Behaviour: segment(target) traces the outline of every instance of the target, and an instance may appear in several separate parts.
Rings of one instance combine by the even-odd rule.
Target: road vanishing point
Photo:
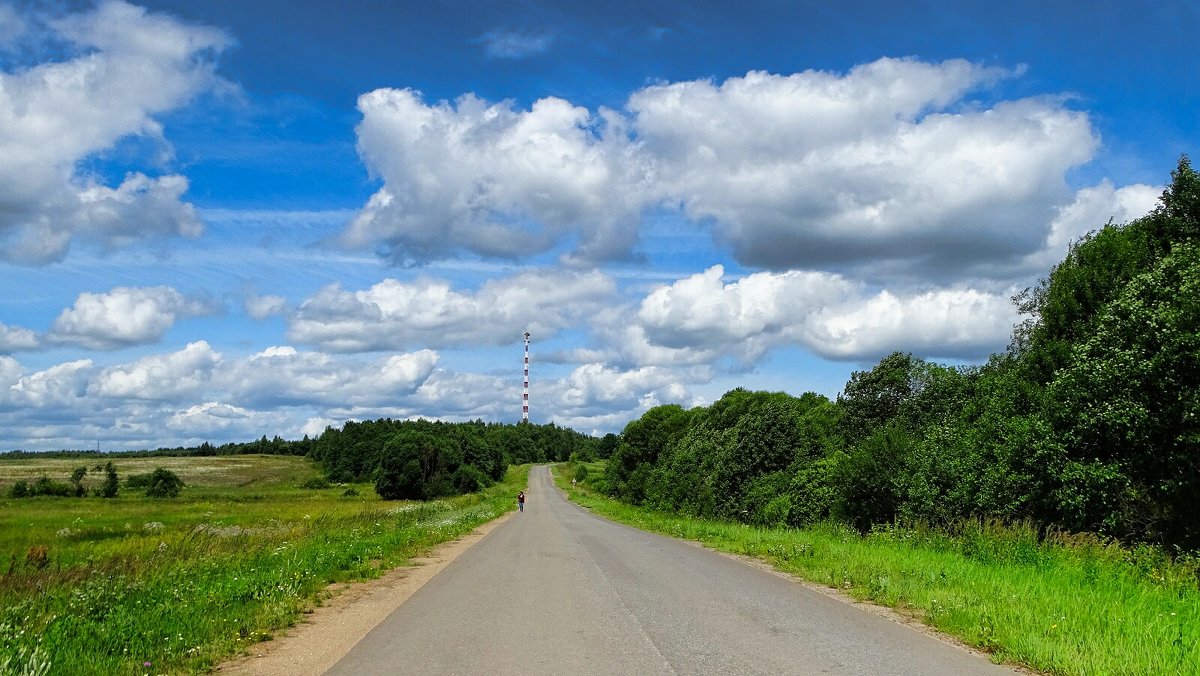
[[[1014,671],[933,636],[748,563],[687,543],[607,521],[566,500],[552,483],[547,466],[531,469],[525,510],[505,522],[447,566],[365,636],[326,673],[338,675],[387,674],[822,674],[923,675],[1010,674]]]

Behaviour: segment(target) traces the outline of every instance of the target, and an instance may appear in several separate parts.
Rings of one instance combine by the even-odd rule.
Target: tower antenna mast
[[[524,334],[524,369],[523,392],[522,414],[521,423],[528,423],[529,415],[529,352],[530,334],[527,330]]]

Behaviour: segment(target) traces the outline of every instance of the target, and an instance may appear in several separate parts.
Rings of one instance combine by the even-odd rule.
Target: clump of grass
[[[293,624],[304,610],[319,602],[329,583],[373,578],[439,543],[452,539],[512,509],[510,495],[526,483],[527,467],[513,470],[504,482],[486,491],[431,504],[407,502],[403,510],[372,495],[354,501],[297,487],[297,481],[264,478],[253,490],[262,497],[250,508],[243,502],[247,489],[228,486],[165,502],[134,495],[103,501],[104,510],[78,508],[80,500],[11,500],[0,507],[0,561],[8,564],[0,580],[0,660],[0,673],[134,673],[148,661],[156,672],[206,671],[225,659]],[[54,537],[63,527],[72,530],[71,538]]]
[[[865,536],[843,525],[829,522],[805,529],[763,528],[641,509],[606,498],[580,483],[572,490],[568,475],[556,479],[576,502],[606,517],[651,531],[703,543],[718,550],[759,558],[798,577],[837,588],[856,598],[894,607],[992,654],[994,661],[1020,664],[1052,674],[1097,674],[1200,673],[1200,561],[1191,556],[1170,557],[1153,547],[1126,548],[1093,535],[1052,534],[1042,540],[1030,525],[966,521],[951,531],[925,527],[881,526]]]

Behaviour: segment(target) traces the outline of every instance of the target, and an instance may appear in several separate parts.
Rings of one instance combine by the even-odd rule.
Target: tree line
[[[62,451],[42,453],[19,451],[0,454],[0,459],[33,457],[84,458],[200,456],[247,454],[306,455],[326,472],[321,484],[374,482],[379,495],[386,499],[427,499],[482,490],[502,478],[510,465],[607,457],[618,447],[616,434],[599,439],[557,425],[485,423],[481,420],[459,423],[422,420],[379,419],[368,421],[348,421],[342,428],[329,427],[315,438],[290,441],[277,437],[242,443],[228,443],[217,446],[204,442],[198,446],[106,453],[94,451]],[[44,477],[31,484],[20,480],[11,491],[12,497],[31,497],[41,495],[84,496],[81,480],[88,470],[85,466],[76,470],[68,485]],[[177,496],[183,483],[170,473],[157,470],[152,474],[131,476],[126,483],[132,488],[146,488],[149,495],[169,497]],[[118,481],[110,460],[106,466],[108,475],[100,496],[116,497]]]
[[[88,467],[85,465],[74,468],[67,483],[57,482],[44,475],[30,483],[25,480],[17,480],[9,491],[8,496],[15,499],[44,496],[84,498],[90,493],[84,484],[84,480],[88,473]],[[143,489],[148,497],[162,497],[173,498],[178,496],[184,486],[184,482],[172,471],[157,467],[153,472],[128,476],[125,483],[128,488]],[[91,469],[95,473],[104,472],[104,481],[90,492],[93,496],[104,498],[116,498],[120,491],[119,476],[111,459],[102,465],[98,464]]]
[[[331,482],[375,481],[377,494],[386,499],[424,499],[476,491],[485,488],[503,477],[509,465],[542,462],[562,462],[571,457],[594,457],[601,445],[597,439],[557,425],[484,423],[480,420],[462,423],[381,419],[376,421],[348,422],[340,429],[330,427],[313,441],[309,456],[324,468]]]
[[[625,427],[602,481],[607,492],[636,505],[755,523],[800,526],[824,519],[840,519],[863,529],[896,520],[950,526],[971,519],[1027,520],[1042,527],[1094,532],[1130,541],[1149,541],[1194,551],[1200,544],[1200,362],[1200,180],[1185,155],[1153,212],[1128,224],[1109,223],[1078,240],[1043,280],[1014,299],[1022,316],[1007,351],[974,368],[942,365],[899,352],[886,356],[870,370],[853,373],[838,398],[733,390],[710,406],[686,410],[673,405],[655,407]]]

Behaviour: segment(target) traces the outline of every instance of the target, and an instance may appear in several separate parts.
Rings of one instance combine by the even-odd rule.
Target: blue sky
[[[1015,317],[1009,297],[1047,273],[1072,240],[1109,220],[1128,221],[1151,210],[1176,159],[1196,146],[1200,89],[1190,64],[1200,17],[1195,3],[625,3],[147,2],[0,2],[0,449],[135,448],[311,434],[344,421],[384,416],[514,421],[520,417],[521,333],[532,331],[531,418],[594,433],[614,431],[656,403],[708,404],[733,386],[836,395],[850,374],[896,349],[951,363],[978,363],[1005,347]]]

